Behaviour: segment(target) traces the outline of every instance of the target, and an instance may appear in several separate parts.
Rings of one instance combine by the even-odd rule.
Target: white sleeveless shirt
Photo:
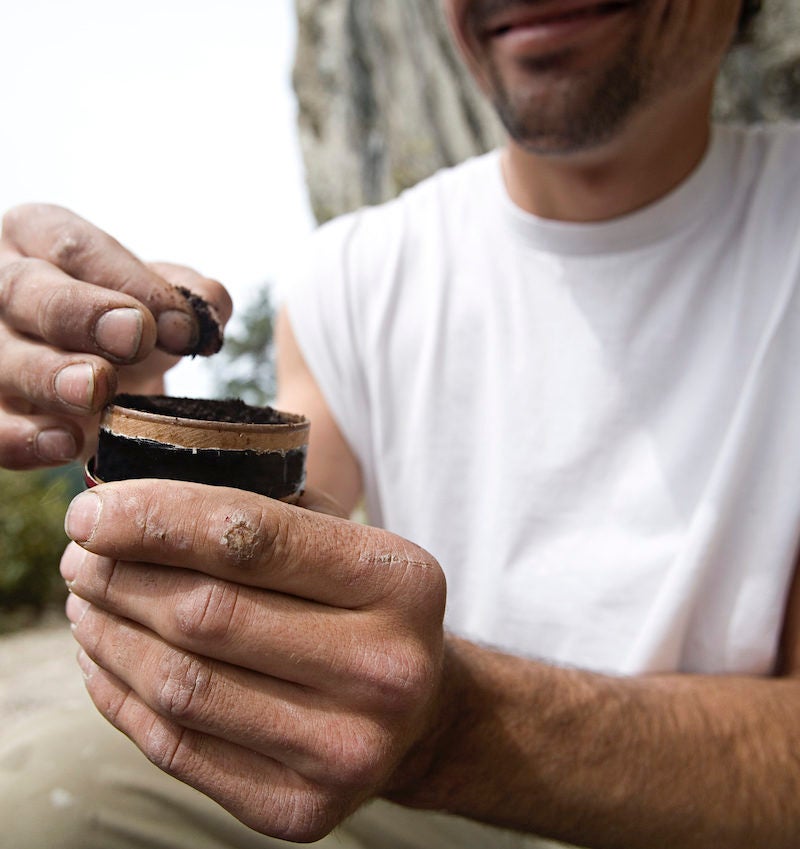
[[[517,654],[614,673],[669,671],[766,674],[773,670],[800,526],[800,129],[789,125],[764,129],[716,128],[711,147],[700,167],[670,195],[637,213],[601,224],[569,224],[540,219],[518,210],[505,193],[497,152],[440,173],[386,205],[348,215],[319,229],[284,295],[300,348],[334,416],[362,466],[369,520],[420,543],[438,558],[448,577],[447,627],[464,636]]]

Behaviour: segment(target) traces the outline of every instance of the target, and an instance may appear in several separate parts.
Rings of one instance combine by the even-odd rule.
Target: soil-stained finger
[[[44,415],[30,416],[12,415],[0,409],[0,467],[16,470],[27,470],[62,465],[72,461],[79,456],[83,443],[83,435],[81,430],[73,420]]]
[[[46,412],[81,416],[97,412],[113,398],[117,384],[116,370],[108,361],[98,356],[65,352],[25,337],[0,324],[0,394],[23,400]]]
[[[161,277],[176,287],[188,289],[203,299],[214,311],[218,319],[223,326],[230,320],[233,310],[233,304],[229,293],[219,281],[204,276],[189,267],[165,262],[150,262],[147,266]]]
[[[140,360],[151,352],[156,342],[156,323],[151,313],[133,297],[94,285],[78,281],[41,259],[21,259],[0,267],[0,316],[6,325],[23,334],[43,341],[62,350],[97,354],[117,363],[126,363]]]
[[[26,257],[45,260],[75,279],[127,294],[143,304],[154,315],[158,328],[158,341],[161,346],[172,353],[182,354],[192,352],[197,345],[198,327],[194,312],[184,296],[108,234],[71,212],[58,206],[39,204],[28,204],[11,209],[3,218],[3,238]]]
[[[444,587],[437,561],[413,544],[388,532],[286,505],[262,496],[240,490],[175,481],[132,480],[106,484],[78,497],[68,513],[69,536],[89,551],[109,557],[189,568],[230,581],[286,593],[336,607],[351,609],[375,605],[400,591],[407,615],[412,616],[444,604]]]

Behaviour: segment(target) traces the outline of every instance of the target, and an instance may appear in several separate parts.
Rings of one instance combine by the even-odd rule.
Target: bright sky
[[[65,205],[112,234],[141,257],[185,263],[224,282],[240,306],[256,283],[278,279],[312,225],[305,192],[295,129],[295,105],[290,83],[294,35],[294,0],[139,0],[135,4],[102,0],[1,0],[0,5],[0,102],[3,130],[0,134],[0,209],[35,199]],[[207,395],[211,390],[203,361],[176,368],[168,386],[173,394]]]

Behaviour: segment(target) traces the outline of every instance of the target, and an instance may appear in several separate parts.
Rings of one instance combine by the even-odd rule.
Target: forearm
[[[617,678],[558,668],[491,652],[454,639],[449,646],[450,684],[446,701],[455,706],[449,733],[439,741],[424,779],[394,797],[405,804],[440,810],[589,847],[710,849],[796,846],[800,829],[800,680],[681,676]]]

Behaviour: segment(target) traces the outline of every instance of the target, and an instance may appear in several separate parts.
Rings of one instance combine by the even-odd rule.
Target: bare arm
[[[280,312],[276,324],[278,395],[276,405],[279,409],[305,414],[311,421],[310,441],[307,468],[309,485],[330,495],[340,504],[345,514],[350,514],[360,498],[362,486],[359,465],[351,449],[344,439],[300,350],[285,311]]]
[[[796,576],[786,616],[781,667],[776,678],[673,675],[619,678],[560,668],[488,651],[462,641],[449,640],[450,695],[445,701],[454,708],[445,736],[427,754],[433,765],[422,779],[391,796],[413,806],[429,807],[598,849],[674,849],[796,847],[800,838],[800,681],[798,675],[800,584]]]

